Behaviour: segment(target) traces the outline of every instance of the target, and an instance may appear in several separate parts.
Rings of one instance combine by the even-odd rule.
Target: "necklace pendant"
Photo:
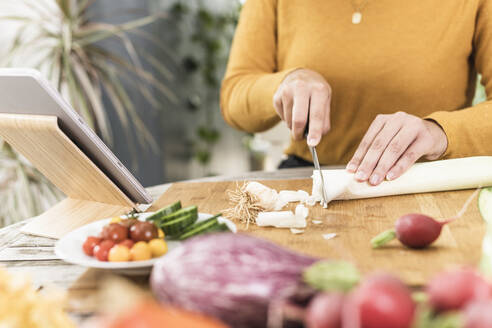
[[[357,25],[357,24],[361,23],[362,17],[362,13],[358,11],[356,12],[354,12],[352,16],[352,23]]]

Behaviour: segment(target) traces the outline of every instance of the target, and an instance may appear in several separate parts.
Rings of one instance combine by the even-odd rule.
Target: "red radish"
[[[344,295],[339,292],[333,292],[331,293],[322,293],[318,295],[310,302],[307,310],[305,322],[307,328],[341,328],[341,320]]]
[[[359,325],[354,323],[350,325],[345,322],[348,313],[344,313],[344,327],[369,328],[410,328],[414,319],[415,307],[416,307],[411,295],[411,291],[398,279],[388,274],[374,274],[363,281],[361,285],[350,295],[352,307],[352,315],[355,315],[359,319],[347,318],[351,321],[358,321]]]
[[[492,299],[488,299],[486,300],[474,301],[467,305],[464,311],[464,328],[488,328],[492,327]]]
[[[492,295],[492,290],[489,284],[481,276],[471,269],[462,269],[458,270],[448,271],[439,274],[429,282],[426,289],[429,296],[429,304],[437,311],[457,310],[461,309],[471,301],[489,299]]]
[[[370,241],[374,249],[382,246],[392,240],[396,237],[404,245],[411,248],[423,248],[428,246],[434,242],[440,235],[443,226],[461,217],[464,213],[472,200],[478,192],[478,188],[467,200],[461,210],[455,217],[442,221],[438,221],[426,215],[413,213],[411,214],[404,215],[396,221],[394,230],[388,230],[378,235]]]

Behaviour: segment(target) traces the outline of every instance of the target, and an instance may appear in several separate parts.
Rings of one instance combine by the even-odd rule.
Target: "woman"
[[[488,0],[356,0],[248,0],[243,9],[232,47],[226,75],[222,84],[221,105],[224,118],[230,125],[248,132],[264,131],[283,119],[292,132],[292,143],[286,151],[292,161],[302,162],[312,160],[307,145],[316,146],[321,164],[347,164],[347,170],[354,172],[357,180],[377,185],[385,179],[394,180],[420,158],[430,160],[488,154],[492,154],[492,101],[471,107],[477,72],[481,74],[488,94],[492,94],[492,1]],[[302,138],[309,112],[309,133],[307,141]]]

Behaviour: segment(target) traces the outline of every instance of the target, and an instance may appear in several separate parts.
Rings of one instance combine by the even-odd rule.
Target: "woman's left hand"
[[[372,185],[379,185],[384,179],[393,180],[400,176],[421,157],[431,160],[437,159],[447,150],[447,137],[441,127],[435,123],[403,112],[399,112],[389,115],[378,115],[372,123],[361,142],[353,157],[347,165],[347,170],[354,173],[357,181],[368,181]]]

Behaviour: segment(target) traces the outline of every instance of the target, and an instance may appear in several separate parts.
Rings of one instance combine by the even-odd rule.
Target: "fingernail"
[[[347,171],[351,172],[355,172],[357,168],[357,166],[355,164],[349,163],[346,168]]]
[[[308,145],[312,147],[315,147],[318,143],[318,142],[317,138],[313,137],[309,137],[311,138],[308,138]]]
[[[373,185],[375,185],[379,184],[380,180],[380,176],[377,174],[373,174],[370,179],[370,183]]]
[[[364,181],[368,178],[367,177],[366,173],[362,171],[358,171],[355,175],[355,178],[360,181]]]
[[[393,180],[397,177],[396,176],[393,172],[389,172],[386,177],[388,181],[389,180]]]

